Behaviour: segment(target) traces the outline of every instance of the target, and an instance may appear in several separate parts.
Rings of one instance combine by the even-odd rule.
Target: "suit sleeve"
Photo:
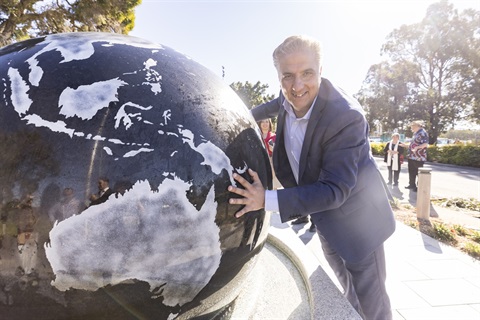
[[[278,115],[279,111],[282,106],[281,98],[279,97],[277,98],[272,100],[266,103],[260,105],[252,109],[251,112],[256,122],[257,121],[258,121],[275,117]]]

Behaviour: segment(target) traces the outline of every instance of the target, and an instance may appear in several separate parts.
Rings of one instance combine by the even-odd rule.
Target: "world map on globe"
[[[4,160],[4,165],[15,162],[20,171],[30,172],[31,176],[10,173],[0,183],[9,190],[2,195],[2,204],[14,199],[31,198],[30,211],[37,221],[47,218],[55,203],[63,200],[46,191],[67,187],[74,190],[76,199],[82,208],[67,218],[53,220],[47,234],[33,230],[30,243],[25,243],[16,260],[26,276],[45,282],[44,296],[63,306],[71,304],[64,292],[95,292],[104,287],[141,282],[148,283],[151,299],[160,299],[163,306],[178,308],[192,301],[204,289],[219,270],[225,252],[243,247],[252,252],[263,244],[266,236],[263,226],[264,212],[240,223],[232,215],[238,208],[228,207],[226,187],[235,183],[232,174],[236,172],[243,175],[249,167],[260,171],[262,180],[267,185],[266,169],[268,165],[255,123],[246,108],[232,90],[224,90],[225,85],[212,73],[187,57],[167,47],[136,38],[103,33],[74,33],[48,36],[3,48],[0,52],[0,87],[3,103],[0,107],[0,118],[4,119],[0,133],[10,140],[4,146],[21,145],[32,154],[46,154],[38,161],[28,161],[18,154]],[[88,203],[88,196],[95,192],[95,184],[100,176],[119,183],[108,200],[95,206]],[[0,270],[0,276],[13,284],[17,281],[13,269]]]

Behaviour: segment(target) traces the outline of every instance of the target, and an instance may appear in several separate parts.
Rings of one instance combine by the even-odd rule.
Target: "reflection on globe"
[[[236,220],[234,213],[241,207],[229,205],[227,187],[235,182],[231,176],[235,171],[247,178],[246,169],[251,168],[258,172],[265,187],[271,187],[270,165],[255,122],[237,95],[213,73],[189,58],[169,48],[134,37],[100,33],[71,33],[47,36],[18,43],[0,49],[0,202],[2,227],[0,237],[0,319],[140,319],[211,318],[232,304],[266,239],[269,217],[262,209]]]

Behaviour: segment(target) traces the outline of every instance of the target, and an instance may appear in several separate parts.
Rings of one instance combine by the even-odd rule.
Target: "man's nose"
[[[292,86],[292,90],[297,91],[297,92],[301,90],[303,88],[304,84],[303,79],[302,81],[301,77],[298,76],[294,78],[294,81]]]

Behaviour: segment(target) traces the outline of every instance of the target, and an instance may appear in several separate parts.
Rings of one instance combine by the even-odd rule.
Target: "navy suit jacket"
[[[282,104],[284,99],[283,95],[251,110],[256,121],[278,116],[276,142],[273,154],[273,161],[275,172],[284,189],[278,190],[279,211],[282,223],[308,214],[320,232],[341,257],[347,261],[358,262],[374,251],[394,232],[395,222],[381,175],[371,153],[368,137],[368,126],[362,108],[356,100],[348,96],[340,89],[335,87],[326,79],[322,78],[318,94],[308,124],[300,157],[298,185],[295,179],[286,153],[284,139],[284,127],[286,112]]]
[[[111,194],[112,196],[113,192],[109,187],[104,193],[95,200],[91,201],[90,205],[97,205],[106,202],[110,196]]]

